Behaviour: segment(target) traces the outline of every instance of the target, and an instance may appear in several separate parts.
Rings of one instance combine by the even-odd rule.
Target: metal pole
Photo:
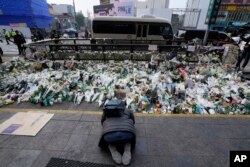
[[[77,23],[76,20],[76,14],[75,1],[73,0],[73,4],[74,12],[75,24]]]
[[[205,46],[207,42],[208,37],[210,28],[210,24],[208,23],[207,29],[203,40],[203,46]]]
[[[153,16],[154,14],[154,8],[155,0],[153,0],[152,13]]]

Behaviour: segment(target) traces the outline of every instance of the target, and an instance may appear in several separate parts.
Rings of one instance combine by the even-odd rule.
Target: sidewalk
[[[184,117],[170,116],[166,117],[140,116],[136,116],[136,124],[137,142],[132,162],[130,166],[135,167],[163,167],[168,166],[172,167],[191,166],[208,166],[229,167],[229,150],[250,150],[250,117],[246,118],[219,117]],[[111,156],[98,148],[98,144],[101,131],[101,113],[93,114],[88,115],[84,114],[56,114],[42,130],[34,137],[0,135],[0,167],[45,167],[51,157],[63,158],[67,159],[84,161],[109,164],[113,164]],[[0,124],[4,121],[16,113],[13,112],[6,112],[0,111]]]
[[[3,42],[0,42],[0,46],[2,49],[4,53],[4,55],[18,55],[18,49],[16,45],[12,42],[11,43],[10,41],[8,46],[5,40],[6,39],[3,39]],[[26,39],[26,41],[27,43],[31,42],[31,39]]]

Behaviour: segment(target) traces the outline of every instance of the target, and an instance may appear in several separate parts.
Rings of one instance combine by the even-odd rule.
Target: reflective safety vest
[[[9,32],[7,31],[5,31],[4,35],[5,37],[9,37]]]
[[[14,31],[13,32],[12,30],[11,35],[13,38],[16,34],[16,32]]]

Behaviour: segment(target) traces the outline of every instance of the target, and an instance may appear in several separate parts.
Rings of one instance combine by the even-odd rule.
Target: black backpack
[[[103,111],[105,116],[108,117],[120,117],[124,111],[126,107],[126,103],[124,101],[118,100],[111,100],[104,106]]]

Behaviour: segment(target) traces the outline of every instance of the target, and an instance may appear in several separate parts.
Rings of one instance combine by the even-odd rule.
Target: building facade
[[[217,24],[213,25],[213,29],[216,29],[223,30],[227,27],[234,27],[236,28],[241,26],[249,22],[250,22],[250,0],[222,0],[216,23]]]
[[[75,18],[74,9],[72,5],[64,4],[51,4],[51,5],[53,9],[53,13],[54,17],[53,21],[51,25],[51,29],[54,29],[62,32],[66,29],[73,28],[75,28],[76,24],[75,22]]]
[[[169,8],[169,0],[146,0],[142,1],[140,0],[136,0],[136,7],[139,9],[153,8],[156,9],[160,8],[161,9],[165,8]]]
[[[183,26],[184,28],[199,29],[207,29],[207,24],[206,26],[205,21],[207,14],[210,1],[211,0],[188,0],[187,2],[186,9],[186,13],[185,13]]]
[[[51,4],[52,7],[54,12],[54,15],[61,15],[66,14],[70,16],[74,17],[74,9],[72,5],[64,4]]]
[[[171,21],[172,17],[172,11],[173,10],[169,9],[169,0],[146,0],[142,1],[140,0],[136,0],[136,16],[139,17],[143,15],[153,15],[157,17],[163,18],[168,20]]]

